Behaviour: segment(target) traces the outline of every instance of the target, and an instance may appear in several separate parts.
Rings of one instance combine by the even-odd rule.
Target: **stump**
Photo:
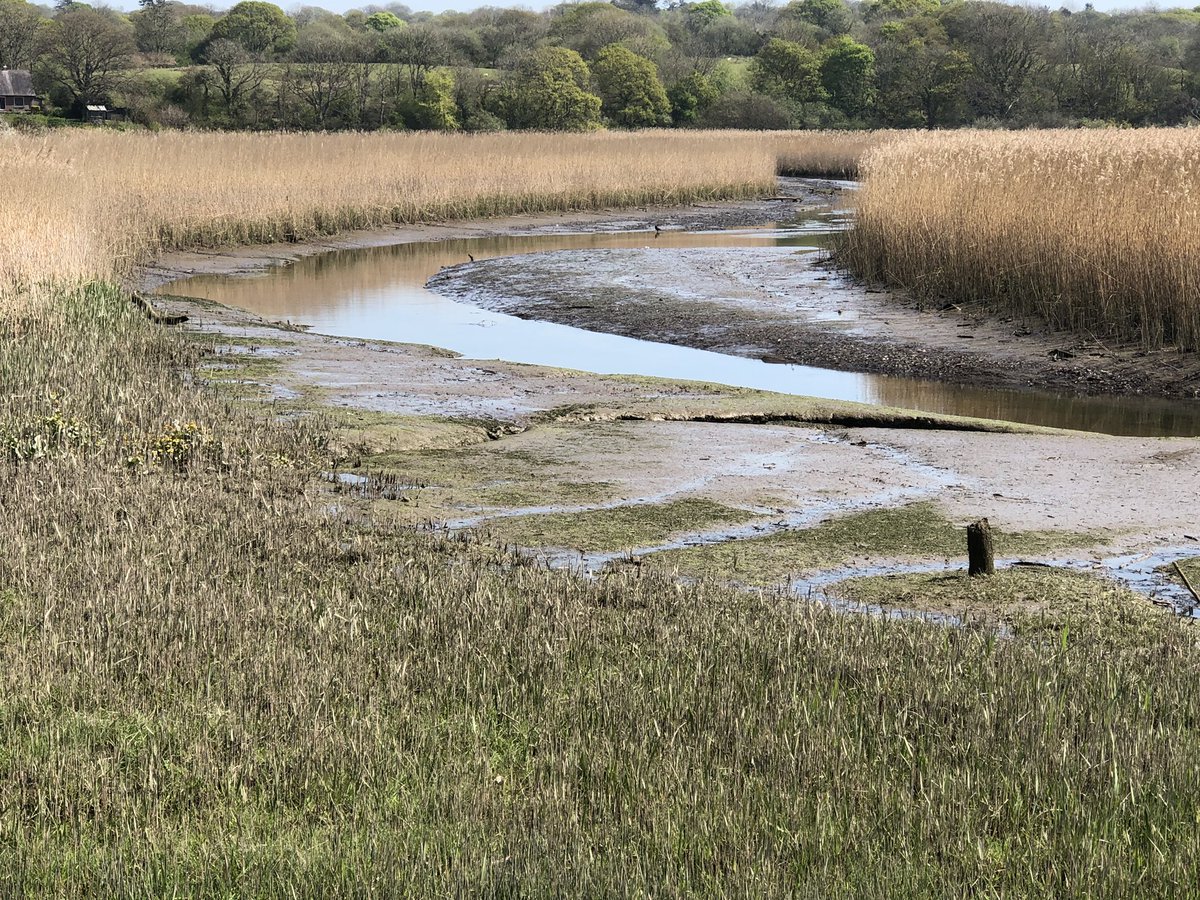
[[[982,518],[967,526],[967,543],[969,563],[968,575],[974,577],[994,574],[994,550],[991,530],[987,518]]]

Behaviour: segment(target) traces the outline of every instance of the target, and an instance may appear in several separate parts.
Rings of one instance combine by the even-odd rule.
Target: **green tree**
[[[1012,116],[1026,98],[1031,81],[1044,69],[1049,19],[1047,14],[1003,3],[980,1],[971,3],[960,3],[946,9],[940,19],[951,43],[970,55],[973,65],[973,74],[968,87],[969,101],[976,114],[1000,120]]]
[[[367,16],[364,21],[364,27],[369,30],[381,34],[406,25],[404,21],[392,13],[387,11],[379,11]]]
[[[235,125],[242,124],[247,110],[257,93],[264,83],[269,71],[267,66],[254,61],[243,46],[227,38],[219,38],[209,43],[206,49],[205,59],[211,68],[213,78],[197,80],[207,99],[207,85],[215,84],[222,101],[228,122]]]
[[[182,25],[182,6],[173,0],[139,0],[140,10],[131,14],[130,19],[134,26],[138,50],[150,53],[175,54],[182,52],[186,44],[186,33]]]
[[[36,7],[22,0],[0,0],[0,67],[32,69],[38,51],[43,29],[48,24]]]
[[[557,13],[550,26],[549,37],[558,44],[576,51],[586,59],[595,59],[601,49],[611,44],[619,43],[644,56],[649,56],[667,47],[668,41],[661,28],[653,19],[626,11],[606,2],[585,2],[565,6]]]
[[[236,42],[252,55],[261,55],[286,52],[293,47],[296,37],[296,25],[279,6],[260,0],[243,0],[216,22],[211,35],[213,40],[226,39]]]
[[[638,128],[666,125],[670,123],[670,105],[654,63],[615,43],[601,50],[592,69],[598,93],[602,100],[602,111],[610,121],[621,127]]]
[[[816,26],[832,35],[841,35],[849,33],[854,23],[854,15],[843,0],[794,0],[784,9],[789,15]]]
[[[667,93],[671,108],[671,118],[676,125],[689,125],[696,124],[705,111],[720,97],[720,92],[708,77],[698,72],[693,72],[673,84]]]
[[[695,31],[701,30],[709,26],[718,19],[732,17],[732,11],[720,0],[699,0],[699,2],[689,3],[684,6],[686,20],[689,28]]]
[[[869,108],[873,96],[875,55],[868,45],[860,43],[849,36],[843,35],[828,42],[822,49],[820,67],[821,82],[831,105],[852,118],[860,116]]]
[[[948,45],[944,31],[934,20],[918,18],[904,23],[888,23],[877,56],[877,76],[876,109],[881,122],[896,127],[922,126],[932,128],[959,124],[964,117],[966,85],[973,72],[970,56]]]
[[[510,127],[528,129],[581,131],[598,128],[602,100],[589,91],[590,73],[587,65],[577,52],[562,47],[548,47],[537,50],[526,56],[504,81],[500,94],[500,105]]]
[[[446,131],[454,131],[459,129],[460,125],[455,97],[455,81],[452,73],[445,69],[438,69],[430,72],[417,91],[411,103],[405,107],[405,121],[410,127],[427,130]]]
[[[759,52],[751,63],[751,82],[755,90],[799,103],[817,102],[826,99],[821,78],[821,62],[817,55],[800,44],[773,37]]]

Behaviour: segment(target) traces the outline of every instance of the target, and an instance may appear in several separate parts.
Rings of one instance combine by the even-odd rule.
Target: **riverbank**
[[[1042,535],[1019,545],[1028,557],[1048,560],[1069,546],[1076,562],[1097,566],[1120,555],[1179,550],[1191,544],[1190,511],[1176,500],[1191,477],[1188,464],[1200,445],[1196,440],[1125,439],[1070,433],[1037,435],[1038,429],[670,380],[599,375],[492,360],[464,359],[435,348],[310,334],[242,311],[175,298],[163,308],[188,314],[222,352],[210,373],[228,392],[273,400],[283,414],[332,415],[345,491],[387,523],[409,526],[429,523],[481,529],[494,539],[525,546],[557,563],[601,569],[618,560],[698,544],[696,572],[737,580],[736,567],[718,562],[731,547],[760,555],[761,571],[779,585],[795,571],[788,544],[761,540],[843,516],[894,510],[932,501],[942,521],[962,524],[983,513],[1010,533]],[[732,209],[648,210],[563,219],[528,219],[351,236],[337,247],[377,246],[389,238],[454,241],[466,235],[510,235],[540,229],[619,229],[707,222],[754,224],[779,215],[771,202],[733,204]],[[260,271],[277,260],[272,251],[252,251],[175,261],[156,274]],[[882,569],[938,562],[953,569],[952,557],[933,557],[919,540],[882,552],[868,543],[844,551],[851,566],[871,559]],[[796,216],[831,215],[839,200],[828,185],[796,185]],[[725,256],[719,250],[708,264],[714,295],[752,317],[759,297],[751,287],[736,295],[720,277]],[[786,259],[796,252],[739,248],[728,255]],[[652,251],[696,268],[704,251]],[[576,267],[596,279],[613,274],[583,262]],[[594,252],[569,251],[556,256],[592,259]],[[466,270],[488,272],[489,261],[465,265]],[[698,276],[679,290],[704,288]],[[712,449],[699,460],[696,447]]]
[[[456,299],[515,316],[763,360],[1002,389],[1036,389],[1086,395],[1157,395],[1185,399],[1200,396],[1200,355],[1167,350],[1146,351],[1139,345],[1053,330],[1035,316],[1004,317],[988,312],[980,303],[943,303],[937,311],[922,307],[901,292],[867,288],[834,268],[825,255],[778,248],[680,251],[649,249],[550,253],[493,259],[449,268],[432,280],[431,288]]]

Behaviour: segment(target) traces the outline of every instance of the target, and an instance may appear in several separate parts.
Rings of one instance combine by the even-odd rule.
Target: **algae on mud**
[[[568,548],[585,552],[620,550],[657,545],[674,537],[689,534],[721,524],[741,524],[757,517],[756,513],[700,498],[688,498],[660,504],[652,503],[616,506],[609,508],[487,519],[480,526],[489,536],[525,547],[546,548]]]
[[[659,552],[648,561],[653,567],[691,577],[730,579],[756,587],[777,584],[789,577],[818,569],[844,565],[850,559],[894,560],[965,557],[965,533],[961,527],[945,518],[934,503],[921,502],[895,508],[879,508],[828,519],[817,526],[731,542]],[[1057,548],[1093,546],[1106,540],[1104,533],[1068,533],[1048,531],[1005,532],[1002,528],[993,528],[997,549],[1005,555],[1044,553]]]

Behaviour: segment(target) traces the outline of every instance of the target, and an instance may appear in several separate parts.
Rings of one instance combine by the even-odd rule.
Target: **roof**
[[[0,69],[0,96],[37,96],[30,72],[25,70],[18,70]]]
[[[108,112],[106,106],[102,105],[87,105],[86,109],[89,112]]]

